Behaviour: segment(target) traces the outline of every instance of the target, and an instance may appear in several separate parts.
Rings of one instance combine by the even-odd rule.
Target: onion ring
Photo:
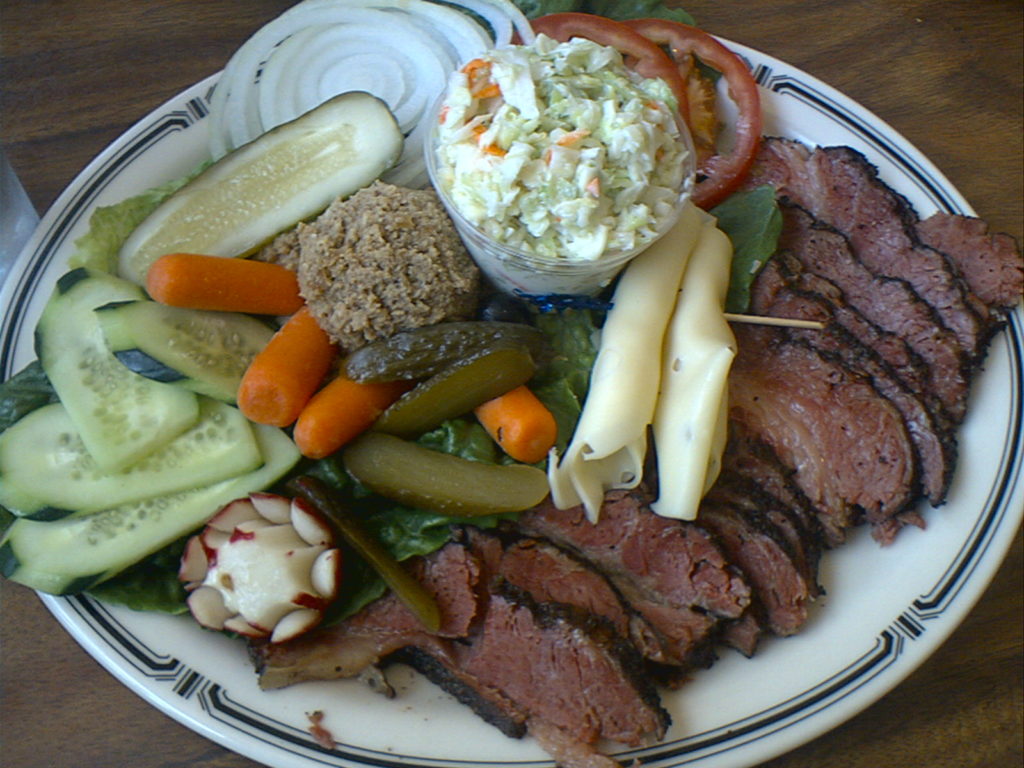
[[[361,89],[379,97],[389,106],[407,139],[400,161],[383,177],[392,183],[421,187],[428,183],[422,154],[426,133],[426,112],[444,89],[449,74],[492,47],[509,43],[515,33],[525,42],[534,39],[528,20],[509,0],[447,0],[443,3],[429,0],[304,0],[257,30],[230,58],[211,97],[211,154],[215,160],[280,124],[290,121],[339,93]]]

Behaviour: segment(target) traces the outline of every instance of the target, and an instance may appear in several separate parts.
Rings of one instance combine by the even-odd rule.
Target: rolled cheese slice
[[[547,467],[553,502],[562,510],[583,503],[589,519],[596,522],[606,490],[635,487],[641,480],[646,447],[646,432],[653,419],[659,391],[665,335],[688,260],[703,227],[701,211],[691,204],[686,207],[671,231],[632,261],[620,278],[602,332],[587,398],[570,444],[561,460],[553,453]]]
[[[701,238],[690,258],[666,337],[660,392],[653,422],[653,433],[657,456],[659,496],[652,508],[658,515],[685,520],[696,519],[699,502],[718,476],[726,437],[727,377],[736,352],[735,338],[723,314],[725,299],[729,283],[732,246],[728,237],[714,225],[704,227]]]

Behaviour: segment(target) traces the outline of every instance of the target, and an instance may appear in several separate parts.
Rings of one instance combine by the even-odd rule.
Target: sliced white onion
[[[495,47],[510,44],[513,30],[518,33],[520,42],[528,44],[532,42],[535,36],[529,21],[521,11],[509,0],[448,0],[453,5],[459,6],[478,15],[486,21],[492,29]]]
[[[429,0],[304,0],[261,28],[241,46],[227,63],[211,99],[211,152],[215,160],[282,123],[290,121],[339,93],[356,90],[371,92],[388,104],[407,138],[402,158],[383,178],[392,183],[418,187],[428,183],[422,153],[427,131],[426,113],[444,88],[450,73],[495,45],[507,45],[515,32],[524,43],[534,39],[527,18],[508,0],[447,0],[443,3]],[[474,13],[490,27],[490,31],[458,8]]]
[[[388,103],[404,133],[409,133],[426,107],[427,91],[438,92],[443,87],[448,73],[456,64],[444,50],[403,22],[386,29],[363,31],[353,25],[309,28],[283,41],[264,65],[257,95],[259,116],[262,124],[270,127],[295,118],[308,109],[308,104],[318,104],[338,93],[360,90],[372,93]],[[392,50],[388,44],[401,46]]]

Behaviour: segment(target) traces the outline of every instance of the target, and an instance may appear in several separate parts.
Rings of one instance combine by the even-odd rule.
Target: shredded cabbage
[[[532,45],[490,50],[481,57],[501,96],[474,95],[478,83],[464,70],[450,77],[437,143],[438,181],[462,215],[498,242],[544,257],[594,261],[607,251],[629,251],[654,241],[678,212],[680,193],[688,174],[689,148],[676,120],[671,93],[662,79],[644,79],[625,67],[619,51],[578,37],[563,44],[539,34]]]

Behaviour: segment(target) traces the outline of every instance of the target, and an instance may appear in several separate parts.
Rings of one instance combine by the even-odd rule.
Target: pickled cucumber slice
[[[528,350],[522,347],[501,348],[464,360],[419,384],[390,406],[373,425],[374,430],[404,437],[415,437],[438,426],[444,421],[467,413],[477,406],[525,383],[533,376],[536,366]]]
[[[0,435],[0,504],[17,515],[40,519],[53,519],[77,512],[92,512],[166,493],[170,493],[215,483],[255,469],[263,460],[248,420],[235,408],[208,398],[200,398],[200,420],[196,425],[149,456],[122,472],[108,473],[100,470],[86,449],[63,404],[55,403],[33,411]]]
[[[151,498],[89,514],[82,514],[51,522],[19,518],[8,528],[0,544],[0,574],[31,588],[52,594],[76,594],[100,583],[201,526],[223,505],[236,498],[270,486],[292,468],[300,457],[292,440],[278,428],[255,425],[254,431],[264,462],[258,469],[209,486]]]
[[[433,376],[465,360],[498,348],[511,346],[526,347],[536,361],[545,354],[547,343],[545,335],[536,327],[520,323],[493,321],[455,321],[436,324],[398,333],[367,345],[352,353],[345,362],[347,376],[357,381],[389,381],[399,379],[421,379]]]
[[[197,397],[192,392],[148,379],[131,372],[114,357],[107,345],[94,309],[110,302],[143,298],[141,290],[131,283],[111,275],[80,267],[61,277],[38,322],[35,339],[37,357],[97,466],[108,472],[116,472],[145,457],[195,424],[199,416]]]
[[[438,632],[441,622],[441,616],[435,599],[378,541],[365,530],[357,516],[342,507],[323,481],[311,476],[302,476],[292,481],[291,485],[324,516],[328,519],[349,544],[377,573],[430,632]]]
[[[266,133],[216,162],[158,206],[127,239],[119,254],[121,276],[142,285],[150,265],[162,255],[173,252],[189,252],[228,257],[246,255],[278,233],[326,208],[336,197],[348,195],[372,182],[397,161],[404,143],[403,135],[385,102],[365,92],[348,92],[333,98],[301,116]]]
[[[356,439],[343,453],[343,462],[347,471],[369,489],[380,495],[410,506],[456,517],[486,515],[521,511],[537,505],[547,496],[549,488],[546,475],[541,469],[527,465],[497,465],[474,461],[433,450],[390,435],[370,432]]]
[[[145,377],[179,386],[230,403],[234,403],[241,379],[252,358],[268,343],[274,332],[271,327],[257,319],[243,314],[194,310],[168,306],[151,301],[116,302],[99,308],[96,312],[108,344],[117,359],[131,370]]]

